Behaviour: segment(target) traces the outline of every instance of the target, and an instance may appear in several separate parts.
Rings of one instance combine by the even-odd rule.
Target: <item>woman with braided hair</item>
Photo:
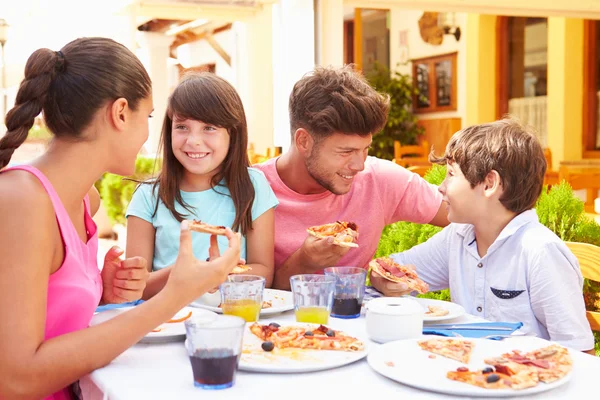
[[[16,398],[61,400],[72,398],[77,379],[109,362],[196,298],[222,282],[239,261],[240,237],[228,230],[230,246],[221,257],[209,262],[201,262],[194,258],[187,221],[182,222],[179,255],[165,286],[155,297],[107,322],[88,328],[95,309],[100,303],[119,303],[140,299],[148,278],[147,261],[139,257],[120,260],[121,251],[113,248],[107,253],[101,273],[97,265],[98,236],[92,217],[99,205],[99,197],[92,184],[106,171],[122,175],[132,175],[137,154],[148,136],[148,119],[152,111],[151,81],[140,61],[125,47],[109,39],[99,38],[82,38],[71,42],[57,52],[46,49],[36,50],[28,60],[14,106],[6,116],[7,133],[0,140],[0,170],[7,165],[13,153],[25,140],[36,116],[42,112],[46,124],[54,136],[46,153],[31,163],[3,169],[0,173],[0,319],[0,399]]]

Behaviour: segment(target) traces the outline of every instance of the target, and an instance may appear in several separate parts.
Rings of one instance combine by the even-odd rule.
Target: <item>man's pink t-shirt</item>
[[[349,192],[343,195],[336,195],[328,191],[317,194],[303,195],[295,192],[283,183],[276,169],[276,158],[254,166],[264,173],[280,203],[275,210],[275,267],[279,268],[294,252],[300,248],[307,236],[306,229],[311,226],[320,225],[337,221],[349,221],[357,223],[359,232],[358,248],[353,248],[337,262],[337,266],[354,266],[365,268],[376,252],[382,231],[386,225],[399,221],[407,221],[419,223],[429,223],[436,214],[440,206],[442,197],[435,186],[428,183],[419,176],[392,162],[372,157],[367,157],[364,170],[357,174]]]

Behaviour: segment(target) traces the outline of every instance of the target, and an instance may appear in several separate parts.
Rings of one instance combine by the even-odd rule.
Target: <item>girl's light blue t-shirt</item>
[[[141,184],[135,192],[126,212],[126,217],[135,216],[151,223],[156,230],[153,266],[153,270],[158,270],[173,264],[177,258],[180,240],[180,224],[160,200],[156,214],[154,214],[158,193],[153,191],[153,184]],[[187,205],[192,206],[193,214],[185,218],[200,220],[209,224],[232,227],[236,214],[234,204],[226,187],[219,186],[214,189],[197,192],[187,192],[181,191],[182,198]],[[248,167],[249,174],[255,190],[255,197],[252,207],[252,219],[255,220],[268,210],[277,206],[279,202],[264,175],[261,171]],[[210,234],[193,233],[192,238],[194,254],[199,260],[205,260],[208,256]],[[218,241],[221,254],[228,248],[228,239],[223,236],[218,236]],[[241,257],[246,259],[246,238],[242,236],[241,249]],[[176,203],[175,209],[183,215],[190,214],[180,204]]]

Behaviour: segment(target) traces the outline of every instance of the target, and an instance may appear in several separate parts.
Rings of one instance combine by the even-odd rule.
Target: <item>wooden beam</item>
[[[182,45],[204,39],[210,34],[214,35],[221,32],[231,29],[232,23],[217,25],[212,24],[210,29],[205,28],[197,32],[193,31],[185,31],[178,34],[173,42],[170,47],[171,54],[175,59],[176,48]]]
[[[231,66],[231,58],[229,55],[214,38],[212,34],[208,34],[205,39],[216,52],[222,57],[224,61],[226,61],[229,66]]]
[[[513,16],[547,17],[552,16],[589,19],[600,19],[600,10],[597,0],[580,0],[576,2],[569,0],[530,0],[526,1],[520,0],[427,0],[345,0],[343,5],[357,8],[384,9],[397,8],[415,10],[426,10],[442,12],[461,12],[477,14]]]

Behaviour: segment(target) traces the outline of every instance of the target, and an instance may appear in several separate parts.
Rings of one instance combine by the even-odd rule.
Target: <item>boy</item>
[[[517,122],[508,119],[470,127],[457,132],[451,139],[442,158],[431,157],[433,162],[447,165],[447,176],[439,189],[447,206],[450,225],[426,242],[407,251],[390,256],[398,263],[415,265],[420,278],[429,284],[431,290],[450,288],[453,301],[463,306],[468,313],[494,321],[523,322],[523,330],[566,346],[585,351],[593,349],[595,343],[586,317],[582,291],[583,280],[577,260],[560,238],[540,223],[533,208],[542,190],[546,164],[543,151],[536,137]]]

